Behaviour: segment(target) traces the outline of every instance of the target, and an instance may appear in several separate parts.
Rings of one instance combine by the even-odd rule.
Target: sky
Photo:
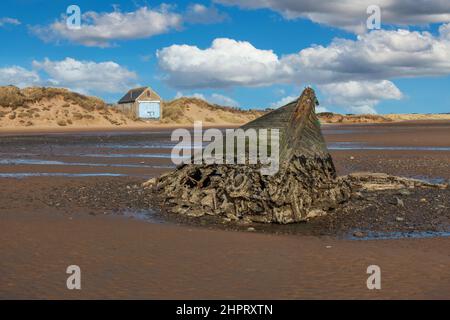
[[[1,0],[0,5],[0,85],[64,87],[81,93],[98,96],[109,102],[116,102],[128,89],[139,86],[151,86],[166,101],[182,96],[200,97],[214,103],[244,108],[275,108],[294,100],[307,85],[316,89],[320,103],[319,111],[346,113],[450,113],[450,1],[446,0],[246,0],[162,1],[144,0],[125,1],[83,0]],[[72,4],[80,8],[80,26],[76,24],[76,11],[67,11]],[[376,9],[370,7],[376,4],[380,10],[379,21]]]

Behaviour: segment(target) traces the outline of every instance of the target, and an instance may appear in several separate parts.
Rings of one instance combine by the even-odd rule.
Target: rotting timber
[[[158,202],[171,212],[197,217],[208,215],[215,215],[231,220],[240,220],[250,222],[277,223],[285,224],[303,221],[311,217],[321,215],[347,201],[351,193],[350,183],[345,179],[337,178],[332,159],[327,150],[320,128],[320,124],[315,112],[315,108],[318,102],[313,89],[306,88],[299,99],[243,126],[244,130],[251,128],[260,129],[280,129],[279,160],[279,171],[273,175],[261,175],[261,165],[221,164],[183,164],[174,171],[147,182],[145,186],[153,189]]]

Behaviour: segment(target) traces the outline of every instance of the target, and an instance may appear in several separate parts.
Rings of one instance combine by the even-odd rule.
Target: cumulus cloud
[[[354,97],[345,96],[343,91],[336,90],[335,94],[343,99],[333,99],[334,103],[345,103],[349,108],[356,108],[374,111],[374,106],[382,99],[399,99],[398,90],[393,83],[385,80],[412,77],[441,76],[450,74],[450,24],[440,26],[439,35],[435,36],[428,32],[402,30],[377,30],[358,36],[356,40],[336,39],[328,46],[315,46],[304,49],[297,53],[285,55],[280,57],[270,50],[257,49],[249,42],[222,38],[214,40],[211,47],[204,49],[186,45],[175,45],[159,50],[157,54],[159,65],[167,82],[174,87],[183,88],[222,88],[236,86],[262,86],[287,83],[301,85],[307,83],[318,85],[331,90],[337,85],[354,89],[356,82],[362,82],[359,86],[360,92],[367,92],[365,97],[361,93]],[[380,89],[389,89],[389,94],[385,96],[375,91],[381,99],[374,99],[373,94],[370,90],[371,86]]]
[[[20,25],[21,23],[18,19],[7,17],[4,17],[0,18],[0,27],[10,24],[8,25]]]
[[[39,75],[36,71],[32,70],[28,70],[22,67],[16,66],[12,66],[10,67],[0,68],[0,85],[14,85],[20,87],[35,86],[41,84],[41,79]]]
[[[0,68],[0,85],[14,85],[19,87],[38,86],[48,86],[61,87],[82,93],[88,94],[99,93],[117,93],[125,91],[136,84],[137,75],[116,63],[111,61],[103,62],[83,61],[79,61],[72,58],[68,58],[58,61],[54,61],[47,59],[43,61],[33,61],[32,69],[28,69],[18,66],[12,66]]]
[[[227,14],[221,12],[214,6],[207,7],[207,6],[200,4],[190,4],[187,9],[184,18],[186,22],[197,24],[210,24],[222,22],[229,18]]]
[[[181,27],[182,23],[182,19],[181,15],[173,12],[170,6],[163,5],[159,7],[151,9],[147,7],[142,7],[133,12],[122,12],[118,10],[107,13],[99,13],[92,11],[87,12],[82,15],[82,24],[80,29],[68,29],[66,22],[66,17],[64,16],[59,20],[48,26],[35,26],[31,28],[32,32],[45,41],[53,41],[66,40],[88,46],[94,46],[105,47],[110,46],[112,41],[117,40],[122,40],[146,38],[165,33]]]
[[[270,104],[270,107],[273,108],[278,108],[290,103],[291,102],[292,102],[298,98],[298,96],[286,96],[279,100]]]
[[[376,79],[380,80],[394,78],[445,75],[450,73],[450,39],[443,33],[436,37],[427,32],[400,30],[393,31],[377,30],[361,36],[354,40],[335,39],[329,46],[316,46],[305,49],[296,54],[285,56],[282,60],[288,72],[296,78],[305,78],[312,82],[324,83],[337,81],[362,80]],[[446,32],[447,28],[441,28],[441,32]]]
[[[443,25],[440,29],[440,36],[434,36],[427,32],[408,31],[403,29],[393,31],[379,30],[358,36],[356,40],[336,39],[328,46],[315,46],[304,49],[299,52],[279,57],[273,51],[257,49],[249,42],[221,38],[214,40],[210,48],[202,49],[195,46],[181,45],[174,45],[158,51],[157,55],[161,69],[165,72],[169,83],[178,87],[229,87],[234,85],[247,86],[258,86],[279,83],[326,83],[356,80],[382,80],[394,78],[446,75],[450,73],[450,25]]]
[[[351,81],[340,83],[332,83],[319,86],[322,92],[326,92],[328,98],[327,103],[334,105],[347,106],[347,109],[354,113],[376,114],[375,106],[382,100],[391,99],[398,100],[402,98],[402,94],[398,88],[391,82],[386,80],[382,81]]]
[[[361,33],[366,31],[366,21],[368,17],[366,10],[371,5],[378,5],[381,9],[381,18],[383,24],[396,25],[424,25],[432,23],[443,23],[450,22],[450,2],[441,0],[378,0],[375,2],[372,0],[342,0],[338,1],[332,0],[315,1],[307,0],[215,0],[215,2],[227,5],[235,5],[242,8],[253,9],[269,9],[279,13],[287,19],[294,19],[301,18],[308,19],[314,22],[344,29],[352,32]]]
[[[47,59],[43,61],[33,61],[33,67],[37,70],[43,70],[48,76],[47,81],[49,85],[68,88],[75,91],[85,93],[97,92],[108,93],[115,93],[125,91],[136,84],[137,75],[116,63],[111,61],[97,63],[92,61],[79,61],[72,58],[67,58],[60,61],[54,61]]]
[[[167,81],[175,87],[184,88],[203,88],[212,87],[216,88],[234,86],[256,86],[272,84],[274,75],[279,69],[280,62],[276,54],[269,50],[261,50],[256,48],[248,42],[224,38],[220,38],[214,40],[210,48],[203,50],[195,46],[181,45],[174,45],[157,51],[157,56],[161,69],[166,73]]]
[[[182,30],[183,23],[200,24],[210,24],[222,22],[228,18],[226,14],[221,12],[214,6],[207,6],[200,4],[190,4],[183,13],[175,11],[175,6],[163,4],[158,7],[150,8],[145,6],[131,12],[121,12],[116,6],[113,12],[107,12],[99,13],[92,11],[82,14],[82,21],[81,28],[77,29],[69,28],[66,23],[68,17],[64,14],[60,19],[47,26],[32,26],[30,31],[46,42],[57,42],[65,40],[87,46],[106,47],[111,46],[115,40],[124,40],[148,38],[175,30]]]
[[[191,97],[201,99],[205,101],[207,101],[214,104],[225,106],[235,107],[239,107],[239,103],[235,100],[227,96],[221,94],[215,93],[209,94],[211,95],[207,95],[200,93],[184,94],[181,92],[177,92],[175,98],[187,97]]]

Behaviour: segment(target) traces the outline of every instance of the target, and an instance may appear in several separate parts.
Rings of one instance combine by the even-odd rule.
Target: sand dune
[[[51,88],[29,88],[21,89],[12,86],[0,87],[0,128],[7,128],[65,127],[114,126],[128,125],[132,121],[114,109],[108,108],[107,104],[98,98],[86,96],[63,89]]]
[[[327,112],[317,114],[322,123],[339,123],[343,124],[354,123],[385,123],[389,122],[410,121],[421,121],[444,120],[450,120],[450,114],[385,114],[379,115],[367,114],[349,115],[345,115],[334,113],[328,112]]]
[[[164,103],[163,110],[163,118],[162,123],[171,124],[191,124],[195,121],[201,121],[208,125],[218,124],[221,125],[233,125],[244,124],[257,118],[267,112],[260,110],[244,110],[236,108],[220,106],[221,105],[212,104],[200,99],[184,97]]]
[[[0,129],[12,130],[34,129],[105,128],[118,128],[149,127],[189,125],[196,121],[202,121],[207,125],[238,125],[251,121],[263,114],[263,111],[243,110],[211,104],[205,101],[194,98],[182,98],[163,103],[163,119],[159,121],[132,120],[118,110],[112,107],[99,98],[82,95],[65,89],[55,88],[43,88],[37,87],[21,89],[13,86],[0,87]]]
[[[6,131],[37,130],[54,130],[118,128],[141,128],[187,126],[191,125],[196,121],[201,121],[208,126],[238,126],[251,121],[261,116],[271,110],[247,110],[213,104],[197,98],[181,98],[170,101],[163,102],[163,117],[161,121],[153,121],[133,120],[109,105],[99,98],[87,96],[59,88],[34,87],[22,89],[12,86],[0,87],[0,130]],[[398,114],[376,115],[344,115],[327,112],[317,114],[322,123],[378,123],[421,120],[450,120],[450,114]]]
[[[430,120],[450,120],[450,113],[445,113],[441,114],[387,114],[383,116],[394,121],[409,121]]]
[[[364,114],[356,115],[345,115],[334,113],[328,112],[327,112],[317,114],[322,123],[381,123],[390,122],[394,120],[388,118],[381,115]]]

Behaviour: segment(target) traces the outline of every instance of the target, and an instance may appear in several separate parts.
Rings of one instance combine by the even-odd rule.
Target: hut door
[[[160,102],[139,102],[139,118],[148,119],[159,119],[160,117]]]

